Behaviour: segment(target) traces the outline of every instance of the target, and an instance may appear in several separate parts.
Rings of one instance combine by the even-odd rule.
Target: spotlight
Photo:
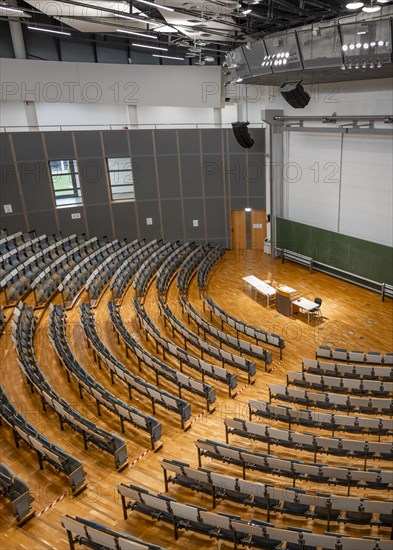
[[[376,42],[374,41],[370,43],[370,45],[371,47],[375,47],[376,46]]]
[[[345,52],[346,51],[348,51],[348,44],[347,46],[346,44],[342,46],[342,50]]]
[[[373,69],[374,67],[374,63],[372,60],[370,63],[370,69]]]
[[[359,69],[359,63],[357,62],[355,66],[355,69]]]
[[[362,65],[362,68],[365,69],[367,68],[367,65],[365,61],[364,61]]]
[[[360,45],[362,44],[358,42],[357,44],[356,42],[356,48],[359,49],[360,49],[362,45]]]
[[[377,45],[381,47],[382,45],[383,47],[384,43],[382,40],[379,40],[377,44]]]
[[[283,59],[283,64],[286,65],[287,63],[287,59]]]
[[[349,44],[349,48],[350,50],[354,50],[355,48],[355,44]]]
[[[352,63],[350,62],[348,66],[348,69],[351,70],[352,68]]]
[[[342,64],[341,67],[342,70],[346,70],[345,64]]]
[[[265,66],[265,61],[263,61],[261,65],[262,67]]]
[[[377,68],[382,68],[382,64],[379,59],[377,62]]]
[[[363,46],[364,49],[368,49],[369,48],[369,44],[368,43],[364,43]]]

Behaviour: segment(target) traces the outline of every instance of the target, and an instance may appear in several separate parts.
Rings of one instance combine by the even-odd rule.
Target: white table
[[[276,295],[276,289],[263,281],[252,275],[248,275],[250,276],[242,277],[243,281],[252,287],[254,291],[254,293],[259,292],[265,296],[267,300],[267,305],[269,308],[269,303],[270,297]]]
[[[307,312],[307,319],[309,325],[309,317],[310,311],[316,308],[318,308],[318,304],[317,304],[313,301],[309,300],[305,298],[302,297],[292,301],[292,304],[296,306],[300,309],[306,310]]]

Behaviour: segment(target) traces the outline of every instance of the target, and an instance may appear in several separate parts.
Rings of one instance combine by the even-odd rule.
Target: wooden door
[[[258,210],[251,210],[251,249],[263,250],[264,246],[264,240],[266,237],[266,211]]]
[[[231,242],[233,250],[240,249],[246,249],[246,212],[243,210],[231,210]]]

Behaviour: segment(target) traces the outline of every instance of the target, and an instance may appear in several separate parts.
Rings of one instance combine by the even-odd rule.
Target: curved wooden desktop
[[[282,285],[276,288],[276,310],[280,313],[287,316],[292,316],[292,302],[300,297],[300,293],[296,290],[286,285]]]

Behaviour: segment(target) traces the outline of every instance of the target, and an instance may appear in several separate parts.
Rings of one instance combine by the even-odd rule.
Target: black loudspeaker
[[[253,138],[250,135],[247,127],[249,123],[247,122],[237,122],[232,124],[234,136],[238,143],[244,148],[249,148],[253,146],[255,142]]]
[[[310,96],[304,89],[300,81],[285,82],[280,88],[280,92],[282,96],[292,107],[297,108],[303,108],[307,106],[310,100]]]

